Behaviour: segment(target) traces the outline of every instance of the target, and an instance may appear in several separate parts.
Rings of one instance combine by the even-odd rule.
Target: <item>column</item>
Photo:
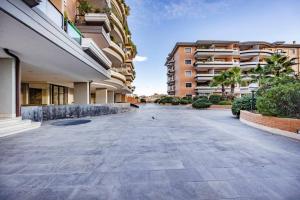
[[[108,91],[107,94],[107,102],[110,103],[114,103],[114,91]]]
[[[0,61],[0,118],[3,117],[7,118],[16,117],[16,74],[15,63],[14,59],[8,58],[1,58]]]
[[[107,104],[107,103],[108,97],[107,99],[108,94],[107,89],[103,88],[96,88],[96,104]]]
[[[117,103],[121,103],[122,101],[121,94],[120,93],[116,93],[115,96],[115,102]]]
[[[90,100],[90,95],[89,82],[75,82],[74,85],[74,103],[77,104],[89,104]]]

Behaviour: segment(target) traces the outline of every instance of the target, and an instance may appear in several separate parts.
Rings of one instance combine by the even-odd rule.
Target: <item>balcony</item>
[[[240,87],[239,90],[240,90],[240,94],[247,94],[251,93],[248,87]]]
[[[175,84],[175,80],[173,79],[171,79],[167,81],[168,86],[169,85],[171,85]]]
[[[73,39],[80,44],[81,44],[82,37],[81,32],[74,26],[76,25],[74,25],[68,21],[66,25],[66,33]]]
[[[240,62],[240,68],[243,69],[249,69],[254,68],[259,64],[262,66],[266,65],[268,63],[264,62],[253,61],[251,62]]]
[[[198,82],[202,82],[211,81],[215,75],[216,74],[197,74],[195,78],[196,81]]]
[[[46,0],[39,2],[39,4],[35,7],[37,8],[45,14],[51,21],[55,23],[58,27],[63,28],[63,24],[64,20],[63,15],[52,3],[52,2],[48,0]]]
[[[239,62],[227,61],[196,61],[195,64],[195,66],[197,70],[206,69],[214,69],[212,68],[219,69],[225,69],[236,66],[239,66]]]
[[[84,15],[84,22],[80,23],[77,24],[78,29],[82,32],[84,36],[89,38],[93,38],[97,45],[101,48],[105,48],[109,47],[111,41],[109,33],[111,31],[109,19],[106,13],[89,13]]]
[[[111,62],[103,52],[91,38],[82,38],[82,43],[81,45],[84,51],[89,55],[96,61],[100,64],[106,69],[108,69],[110,68],[112,64]]]
[[[214,48],[212,49],[197,49],[194,55],[195,55],[195,58],[198,59],[202,57],[217,56],[237,56],[239,55],[239,51],[234,49],[220,49]]]
[[[273,51],[269,50],[268,50],[252,49],[250,50],[248,50],[240,51],[240,57],[243,58],[248,58],[257,56],[268,57],[272,55],[273,53]]]
[[[120,67],[124,61],[125,59],[125,54],[122,48],[115,43],[116,42],[111,41],[110,44],[111,45],[107,48],[102,49],[112,62],[115,67]]]
[[[203,94],[217,93],[221,93],[222,91],[221,87],[217,87],[203,86],[197,86],[195,89],[198,94],[205,93]],[[226,92],[230,92],[230,88],[228,87],[226,88],[225,89]]]

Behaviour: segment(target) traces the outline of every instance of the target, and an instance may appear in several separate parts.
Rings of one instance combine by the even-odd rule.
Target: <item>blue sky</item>
[[[167,87],[166,67],[164,66],[165,58],[174,46],[176,42],[190,42],[209,39],[214,40],[238,40],[242,41],[257,40],[263,40],[271,42],[278,41],[285,41],[291,43],[294,39],[300,44],[300,0],[125,0],[131,9],[131,14],[128,18],[133,40],[136,44],[138,49],[138,55],[135,62],[137,76],[134,82],[136,89],[135,93],[139,95],[150,95],[154,93],[166,93]]]

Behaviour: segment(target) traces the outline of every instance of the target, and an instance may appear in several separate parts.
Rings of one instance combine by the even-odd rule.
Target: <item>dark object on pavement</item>
[[[78,120],[66,120],[54,122],[53,121],[52,125],[59,126],[65,126],[74,125],[78,125],[88,123],[92,121],[90,120],[84,119],[80,119]]]

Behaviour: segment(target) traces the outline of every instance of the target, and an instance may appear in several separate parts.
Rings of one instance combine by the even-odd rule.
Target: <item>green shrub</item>
[[[193,97],[193,102],[194,102],[200,99],[208,100],[208,97],[206,96],[197,96]]]
[[[240,110],[251,110],[252,98],[250,95],[246,95],[239,98],[235,98],[232,104],[232,114],[237,116],[238,118],[240,114]],[[255,111],[255,98],[254,101],[254,108],[253,108]]]
[[[141,103],[146,103],[146,99],[143,98],[141,99],[140,100]]]
[[[180,104],[185,104],[183,105],[190,104],[194,101],[193,100],[191,97],[184,97],[180,100]]]
[[[164,97],[162,98],[161,98],[159,102],[160,104],[171,103],[173,102],[174,97]]]
[[[159,103],[160,99],[156,99],[155,101],[154,99],[154,103]]]
[[[211,106],[212,104],[206,99],[199,99],[195,101],[194,101],[192,105],[192,107],[199,109],[207,108]]]
[[[217,104],[222,100],[222,96],[221,95],[217,95],[213,94],[209,96],[209,101],[213,104]]]
[[[180,104],[181,104],[185,105],[190,103],[190,101],[186,99],[180,99]]]
[[[264,115],[283,117],[300,118],[300,83],[290,83],[283,85],[279,85],[271,88],[266,91],[260,96],[257,99],[257,108],[259,112],[260,113]]]
[[[180,99],[178,98],[173,98],[172,103],[171,101],[172,105],[179,105],[180,103]]]
[[[232,105],[232,102],[227,100],[228,101],[221,101],[217,104],[220,105]]]

